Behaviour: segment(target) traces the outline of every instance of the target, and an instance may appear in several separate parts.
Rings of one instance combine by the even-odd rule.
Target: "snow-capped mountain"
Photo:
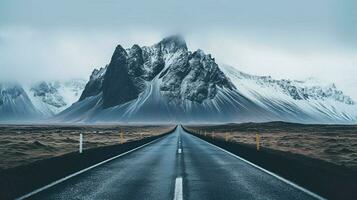
[[[203,123],[214,122],[276,121],[276,120],[311,123],[355,123],[357,116],[357,107],[354,101],[333,85],[323,86],[317,85],[310,81],[275,80],[267,76],[257,76],[246,74],[228,66],[218,66],[210,54],[206,54],[201,50],[190,52],[183,38],[179,36],[171,36],[152,46],[141,47],[136,44],[127,50],[118,44],[108,65],[98,70],[94,70],[79,100],[67,109],[60,113],[55,119],[60,121],[83,122],[197,122]]]
[[[69,107],[70,105],[78,100],[83,90],[85,85],[85,80],[76,79],[75,80],[65,81],[44,81],[38,82],[25,89],[31,101],[35,106],[39,110],[46,116],[51,116],[60,112]]]
[[[85,81],[77,79],[76,80],[64,81],[42,81],[31,84],[9,83],[4,83],[0,84],[0,121],[15,121],[19,120],[24,121],[31,121],[51,117],[67,108],[73,103],[77,101],[85,86]]]
[[[41,114],[31,102],[31,101],[24,89],[20,85],[12,83],[0,83],[0,121],[17,120],[23,120],[33,118],[38,118]]]
[[[296,112],[306,115],[308,120],[304,120],[301,116],[297,115],[294,120],[288,120],[295,122],[304,122],[343,123],[353,123],[357,121],[357,106],[354,100],[350,97],[346,95],[333,84],[324,83],[315,79],[310,78],[303,81],[291,80],[281,79],[283,80],[276,80],[269,76],[257,76],[251,75],[241,72],[234,68],[229,66],[223,66],[222,69],[230,78],[237,88],[237,91],[244,96],[248,98],[268,111],[275,112],[293,113]]]

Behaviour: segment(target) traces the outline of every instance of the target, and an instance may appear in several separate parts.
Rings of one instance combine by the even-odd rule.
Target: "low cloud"
[[[191,50],[201,49],[215,57],[217,62],[231,65],[244,72],[260,75],[270,75],[276,78],[304,79],[310,77],[315,77],[330,82],[334,82],[348,94],[357,99],[357,94],[355,78],[357,74],[357,53],[356,48],[346,48],[342,45],[333,41],[333,37],[327,35],[319,37],[317,33],[306,33],[300,38],[290,41],[287,35],[281,36],[272,34],[260,35],[237,29],[224,29],[214,28],[197,31],[181,31]],[[23,81],[80,78],[88,79],[90,74],[94,68],[103,67],[109,62],[116,45],[120,44],[126,47],[130,47],[134,44],[145,45],[152,45],[166,36],[177,32],[146,28],[110,29],[97,30],[93,29],[52,29],[48,30],[17,26],[13,27],[0,28],[0,80],[18,80]]]

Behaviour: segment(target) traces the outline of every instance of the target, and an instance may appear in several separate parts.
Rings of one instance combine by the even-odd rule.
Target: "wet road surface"
[[[223,199],[227,200],[248,199],[317,199],[301,190],[229,154],[186,132],[179,126],[175,132],[164,137],[151,144],[78,175],[31,196],[29,199],[127,199],[153,199],[157,200],[182,199],[198,200],[203,199]]]

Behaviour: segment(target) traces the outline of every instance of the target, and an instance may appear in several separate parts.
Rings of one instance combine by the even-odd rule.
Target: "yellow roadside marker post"
[[[123,132],[125,131],[122,130],[120,134],[120,144],[123,144],[124,142],[124,136]]]
[[[260,135],[258,134],[256,134],[256,148],[258,152],[260,149]]]
[[[226,132],[225,135],[225,141],[227,142],[229,139],[229,133]]]

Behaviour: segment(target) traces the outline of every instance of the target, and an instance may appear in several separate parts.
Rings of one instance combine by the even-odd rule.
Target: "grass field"
[[[259,134],[260,140],[260,148],[265,148],[298,154],[327,161],[339,165],[345,166],[352,169],[357,170],[357,126],[347,125],[308,125],[277,122],[272,122],[270,123],[256,123],[234,124],[207,126],[208,125],[194,126],[190,126],[191,130],[199,131],[200,134],[204,134],[218,138],[225,140],[227,139],[239,143],[256,146],[256,135]]]
[[[81,132],[83,135],[83,147],[84,151],[87,149],[116,144],[129,141],[138,140],[143,138],[161,134],[170,130],[174,127],[172,126],[114,126],[110,125],[92,126],[66,126],[12,125],[0,125],[0,153],[1,157],[0,162],[0,170],[27,164],[39,160],[61,155],[71,152],[78,151],[79,145],[79,136]]]

